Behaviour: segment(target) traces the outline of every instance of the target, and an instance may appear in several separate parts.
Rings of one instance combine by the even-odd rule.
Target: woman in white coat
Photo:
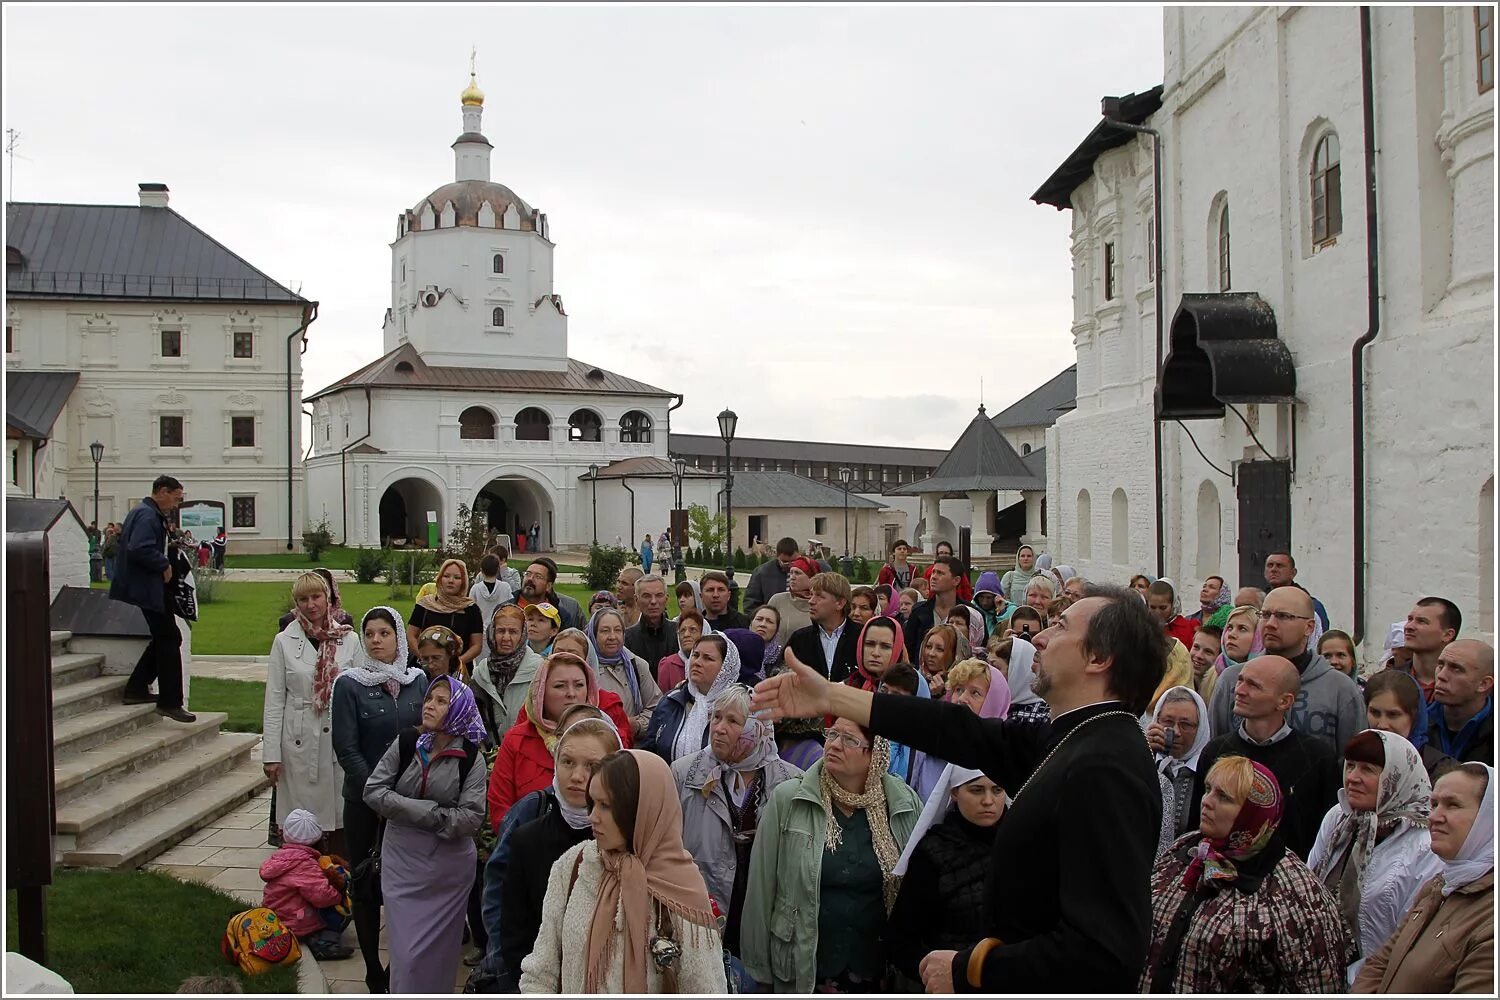
[[[263,767],[276,788],[276,822],[279,826],[294,809],[304,809],[313,814],[323,830],[333,832],[336,853],[347,856],[343,843],[343,773],[333,749],[330,701],[335,680],[352,659],[358,644],[350,627],[337,621],[330,613],[331,595],[327,582],[318,574],[310,571],[299,576],[291,589],[295,605],[294,620],[274,638],[270,652],[263,710]]]
[[[1405,737],[1376,730],[1358,732],[1344,748],[1344,779],[1337,803],[1326,815],[1306,863],[1337,899],[1341,913],[1358,945],[1359,959],[1347,968],[1351,984],[1367,957],[1378,951],[1400,924],[1423,885],[1441,870],[1442,862],[1432,851],[1429,830],[1432,788],[1420,754]]]

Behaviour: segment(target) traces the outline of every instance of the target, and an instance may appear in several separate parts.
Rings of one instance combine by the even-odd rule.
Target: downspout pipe
[[[1153,207],[1155,239],[1155,382],[1153,393],[1154,481],[1156,557],[1156,576],[1166,576],[1164,502],[1162,486],[1163,476],[1163,454],[1159,396],[1164,350],[1164,234],[1162,222],[1162,150],[1161,135],[1158,130],[1108,117],[1118,111],[1118,99],[1104,97],[1101,107],[1106,123],[1121,130],[1152,137],[1153,147]]]
[[[667,427],[668,461],[672,461],[671,446],[671,415],[673,411],[682,407],[685,401],[685,396],[677,393],[675,402],[667,409]]]
[[[1367,330],[1353,345],[1351,356],[1352,420],[1351,444],[1353,500],[1353,638],[1357,647],[1367,632],[1366,570],[1367,526],[1366,522],[1365,413],[1364,357],[1366,349],[1380,332],[1378,223],[1372,33],[1370,7],[1361,5],[1359,15],[1360,30],[1367,276]]]
[[[300,401],[295,397],[292,358],[292,343],[301,336],[302,342],[299,354],[304,354],[307,346],[306,331],[317,318],[319,303],[312,301],[303,306],[301,325],[288,336],[286,342],[286,388],[288,421],[287,436],[287,468],[288,532],[286,547],[289,552],[294,549],[295,518],[294,505],[294,474],[296,459],[294,439],[296,427],[300,422]]]
[[[621,486],[630,494],[630,537],[632,546],[636,544],[634,541],[636,524],[636,517],[635,513],[636,507],[636,497],[634,491],[628,484],[626,477],[621,477],[619,481]]]
[[[349,450],[368,439],[372,432],[372,408],[371,388],[367,385],[364,390],[366,395],[367,423],[366,432],[359,438],[346,444],[340,451],[342,514],[343,523],[341,539],[344,545],[348,545],[348,507],[347,466],[346,457]]]

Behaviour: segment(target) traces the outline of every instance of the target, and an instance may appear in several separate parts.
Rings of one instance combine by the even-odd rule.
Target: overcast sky
[[[134,204],[138,181],[167,182],[173,207],[256,266],[322,304],[303,363],[309,393],[379,356],[396,215],[451,179],[470,45],[476,45],[493,176],[549,216],[573,357],[687,395],[673,429],[715,434],[714,415],[727,404],[740,414],[739,435],[948,447],[973,415],[981,384],[992,415],[1072,362],[1069,216],[1028,198],[1097,121],[1099,97],[1148,89],[1162,79],[1159,8],[500,8],[490,7],[44,8],[4,7],[4,125],[21,133],[13,180],[15,200]]]

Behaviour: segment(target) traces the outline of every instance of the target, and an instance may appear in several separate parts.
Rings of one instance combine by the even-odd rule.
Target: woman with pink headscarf
[[[956,664],[948,671],[945,700],[964,705],[982,718],[1005,719],[1010,707],[1011,690],[1004,674],[983,659],[971,658]],[[938,783],[949,762],[915,750],[908,783],[924,802]]]

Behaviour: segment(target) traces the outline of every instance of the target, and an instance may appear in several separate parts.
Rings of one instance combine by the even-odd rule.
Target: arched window
[[[1021,455],[1024,456],[1031,454],[1032,448],[1030,444],[1023,444],[1022,446]]]
[[[496,253],[492,259],[492,272],[496,274],[504,274],[504,260],[503,255]]]
[[[1205,480],[1199,487],[1197,502],[1197,546],[1196,575],[1200,578],[1219,573],[1221,557],[1220,544],[1221,522],[1221,512],[1219,496],[1214,483]]]
[[[459,418],[461,439],[476,440],[492,440],[496,438],[496,418],[488,409],[478,406],[472,406],[462,411]]]
[[[1330,132],[1318,140],[1312,161],[1310,174],[1312,238],[1315,247],[1332,243],[1342,230],[1340,164],[1340,155],[1337,134]]]
[[[1127,496],[1123,489],[1116,489],[1113,494],[1111,505],[1111,557],[1114,564],[1124,566],[1129,564],[1129,504]]]
[[[1219,213],[1218,224],[1217,253],[1219,290],[1224,293],[1231,289],[1229,208],[1226,199]]]
[[[529,407],[520,411],[516,417],[516,440],[521,441],[543,441],[550,440],[550,418],[546,412],[534,407]]]
[[[598,414],[591,410],[585,409],[579,409],[573,413],[569,419],[569,441],[600,442],[602,438],[602,421]]]
[[[620,419],[620,439],[622,443],[650,443],[652,439],[652,421],[649,415],[640,411],[629,411]]]
[[[492,309],[492,317],[491,326],[499,328],[505,326],[505,313],[503,307],[496,307]]]
[[[1077,554],[1082,559],[1092,559],[1092,519],[1091,498],[1087,489],[1080,491],[1077,498]]]

